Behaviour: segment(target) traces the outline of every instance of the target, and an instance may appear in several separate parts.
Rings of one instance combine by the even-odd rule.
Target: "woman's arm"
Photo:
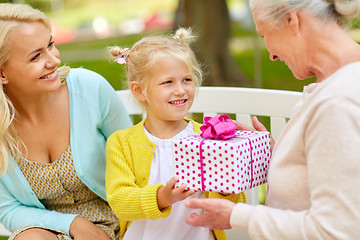
[[[20,176],[15,174],[16,170],[20,171],[17,167],[13,167],[13,169],[9,169],[8,175],[5,178],[5,175],[1,176],[0,181],[0,221],[8,230],[13,231],[21,227],[28,226],[43,226],[49,228],[58,230],[69,234],[69,228],[71,223],[76,216],[72,214],[65,214],[54,211],[50,211],[45,209],[32,192],[27,191],[27,189],[23,187]]]
[[[189,224],[214,228],[224,228],[229,227],[225,223],[229,220],[232,227],[247,229],[252,239],[357,239],[360,235],[360,231],[357,227],[360,223],[360,209],[357,205],[360,201],[360,195],[357,191],[360,187],[359,175],[360,163],[359,159],[360,153],[360,112],[357,102],[334,98],[316,108],[305,133],[305,151],[307,162],[307,180],[310,193],[310,205],[308,209],[298,210],[286,210],[262,206],[252,206],[240,203],[234,206],[223,200],[205,199],[209,202],[199,199],[186,201],[186,206],[193,208],[202,208],[206,210],[206,215],[192,215],[186,220]],[[231,210],[231,217],[225,214],[223,218],[211,218],[216,215],[219,208]],[[225,224],[221,225],[221,221]]]
[[[100,109],[103,121],[102,123],[101,130],[107,139],[111,134],[117,130],[126,128],[132,125],[131,120],[123,103],[120,98],[112,87],[105,79],[101,79],[101,84],[99,90],[99,101],[101,105],[101,109]],[[102,78],[101,76],[98,77]]]

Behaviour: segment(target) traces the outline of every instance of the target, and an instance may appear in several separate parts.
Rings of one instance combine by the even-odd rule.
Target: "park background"
[[[314,81],[314,78],[301,81],[294,78],[287,66],[279,61],[274,62],[270,61],[263,39],[257,35],[248,6],[247,0],[120,0],[20,0],[6,1],[0,0],[0,2],[9,2],[26,3],[45,12],[51,18],[54,28],[55,43],[61,54],[62,63],[72,67],[83,67],[97,72],[106,78],[116,90],[125,89],[126,85],[125,66],[116,64],[109,56],[106,50],[109,46],[117,45],[123,47],[131,47],[135,42],[145,36],[170,34],[180,26],[191,27],[198,38],[192,47],[203,67],[205,74],[203,85],[212,86],[227,86],[252,87],[283,90],[302,91],[303,87]],[[348,31],[355,40],[360,41],[359,21]]]
[[[107,47],[116,45],[131,48],[133,44],[144,36],[159,35],[169,35],[180,26],[191,27],[197,37],[197,41],[193,44],[193,49],[202,65],[205,74],[205,78],[202,85],[211,86],[245,87],[297,91],[302,91],[303,87],[315,81],[315,78],[300,80],[295,79],[288,67],[280,61],[271,62],[263,40],[256,32],[248,6],[248,0],[104,0],[16,0],[8,1],[0,0],[2,2],[26,3],[46,13],[51,19],[53,26],[54,41],[61,54],[61,62],[73,68],[80,67],[90,69],[104,76],[115,89],[119,90],[127,88],[125,66],[115,63],[107,52]],[[355,23],[348,31],[355,41],[360,42],[360,21],[355,19]],[[261,204],[265,199],[264,186],[260,190]],[[267,127],[269,123],[267,119],[260,119]]]

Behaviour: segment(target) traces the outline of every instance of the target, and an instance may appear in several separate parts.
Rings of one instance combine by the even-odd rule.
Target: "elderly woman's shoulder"
[[[358,97],[360,90],[360,62],[355,62],[344,66],[335,73],[330,77],[329,82],[325,88],[329,95],[332,92],[334,96],[340,97],[352,98],[356,99],[356,102],[360,100]]]
[[[336,79],[337,79],[337,84],[342,85],[345,87],[353,86],[354,87],[360,87],[360,61],[356,62],[354,62],[346,65],[344,66],[340,69],[334,74]]]
[[[342,84],[344,89],[344,93],[342,93],[346,96],[351,96],[359,102],[360,100],[358,96],[359,96],[360,88],[360,61],[358,62],[352,63],[344,67],[343,72],[343,74],[340,74],[340,82],[342,77],[342,79],[343,79],[341,84]]]

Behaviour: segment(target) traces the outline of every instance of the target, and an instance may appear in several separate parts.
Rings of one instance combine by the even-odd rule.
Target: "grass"
[[[7,240],[9,238],[6,236],[0,236],[0,240]]]

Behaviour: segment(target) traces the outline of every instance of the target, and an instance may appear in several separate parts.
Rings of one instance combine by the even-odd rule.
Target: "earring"
[[[7,84],[8,82],[8,81],[5,77],[2,71],[1,74],[2,84]]]

